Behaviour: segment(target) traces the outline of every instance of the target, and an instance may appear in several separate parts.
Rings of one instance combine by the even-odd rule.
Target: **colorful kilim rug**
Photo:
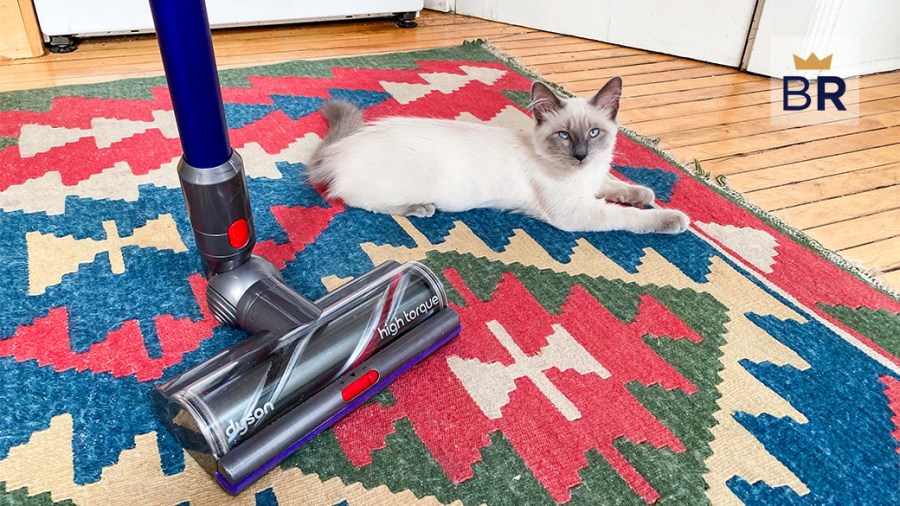
[[[174,168],[181,151],[164,79],[156,78],[0,94],[0,233],[5,255],[0,270],[0,504],[145,505],[246,505],[425,504],[506,505],[579,504],[900,504],[900,302],[874,288],[804,238],[677,167],[650,145],[625,132],[618,141],[615,171],[621,177],[654,188],[660,206],[682,209],[694,219],[690,232],[676,236],[562,232],[520,215],[484,209],[423,219],[372,214],[327,200],[303,182],[304,162],[327,128],[316,108],[331,96],[365,106],[368,118],[404,114],[530,128],[527,74],[475,43],[456,48],[223,71],[222,85],[232,143],[244,155],[260,241],[256,251],[280,267],[288,283],[313,298],[388,259],[421,261],[440,273],[464,324],[461,336],[236,498],[227,497],[156,421],[147,396],[154,386],[245,337],[214,322],[201,296],[204,287]]]

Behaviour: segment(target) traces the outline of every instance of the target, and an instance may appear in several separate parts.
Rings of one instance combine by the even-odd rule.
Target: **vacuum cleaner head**
[[[322,312],[317,319],[287,330],[264,331],[198,365],[157,388],[155,396],[163,419],[185,448],[229,493],[237,493],[289,456],[296,449],[390,384],[395,378],[457,335],[460,329],[458,315],[447,306],[446,296],[438,278],[422,264],[388,262],[315,302]]]

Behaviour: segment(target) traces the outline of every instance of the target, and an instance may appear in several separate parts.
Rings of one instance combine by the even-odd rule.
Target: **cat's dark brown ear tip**
[[[547,115],[551,114],[558,110],[562,107],[562,103],[560,99],[548,85],[540,81],[534,81],[532,85],[531,96],[531,108],[535,118],[539,123],[543,121]]]
[[[544,83],[540,81],[533,81],[531,88],[531,93],[533,97],[535,94],[546,93],[553,93],[551,89]]]
[[[617,76],[609,80],[588,102],[592,105],[607,112],[611,120],[615,120],[618,112],[619,102],[622,92],[622,81],[621,77]]]
[[[619,76],[612,77],[601,89],[600,93],[606,92],[611,93],[621,92],[623,85],[623,79]]]

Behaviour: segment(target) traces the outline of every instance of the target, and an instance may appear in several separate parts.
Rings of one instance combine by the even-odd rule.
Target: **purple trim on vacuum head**
[[[458,326],[454,331],[419,354],[386,378],[380,381],[350,402],[342,409],[312,431],[274,457],[258,469],[236,484],[230,482],[217,471],[215,477],[222,487],[231,495],[237,494],[268,472],[302,446],[368,400],[393,382],[402,374],[444,345],[460,333],[462,326]]]

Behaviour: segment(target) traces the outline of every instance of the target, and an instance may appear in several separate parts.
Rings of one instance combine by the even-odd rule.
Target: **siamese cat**
[[[456,212],[485,207],[514,211],[536,218],[564,231],[582,232],[622,230],[640,233],[680,233],[687,229],[690,218],[678,210],[643,208],[654,201],[654,193],[646,187],[626,183],[609,175],[618,129],[617,116],[622,87],[622,80],[615,76],[591,98],[560,98],[544,83],[534,82],[531,91],[534,128],[532,133],[452,120],[405,117],[390,117],[366,124],[359,109],[347,102],[329,101],[320,108],[330,128],[308,165],[308,178],[312,183],[324,187],[331,196],[342,198],[346,204],[375,212],[430,218],[436,210]]]

